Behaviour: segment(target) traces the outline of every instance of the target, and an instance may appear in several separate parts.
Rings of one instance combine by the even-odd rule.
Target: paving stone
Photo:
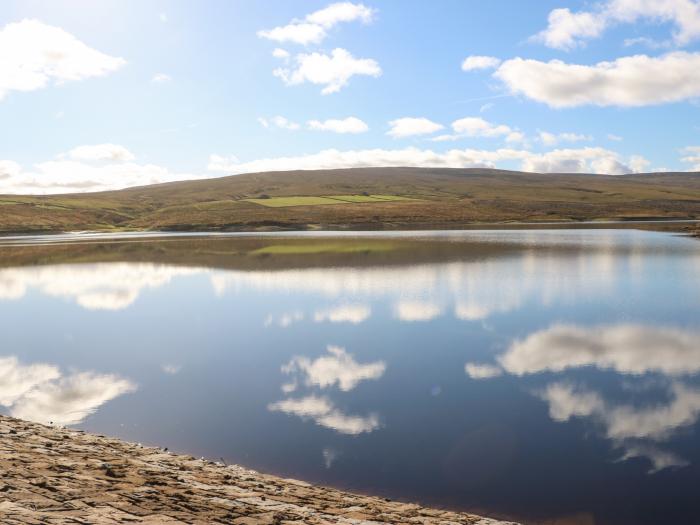
[[[314,486],[302,481],[261,474],[237,465],[224,465],[79,431],[41,425],[0,416],[0,523],[4,525],[106,525],[127,524],[150,525],[203,525],[218,524],[251,525],[377,525],[387,524],[452,525],[506,525],[506,523],[469,514],[424,508],[417,505],[352,494],[328,488]]]

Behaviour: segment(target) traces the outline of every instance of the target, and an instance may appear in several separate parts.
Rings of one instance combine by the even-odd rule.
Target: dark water
[[[3,412],[31,420],[73,426],[335,486],[535,522],[595,524],[687,524],[700,522],[700,435],[700,241],[668,234],[620,230],[453,232],[444,235],[343,237],[179,239],[0,247],[0,403]]]

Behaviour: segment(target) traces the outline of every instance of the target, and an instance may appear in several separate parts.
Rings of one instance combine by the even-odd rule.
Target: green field
[[[329,196],[301,196],[279,197],[244,199],[245,201],[273,208],[291,207],[298,206],[333,205],[348,203],[371,203],[416,200],[406,197],[391,195],[333,195]]]

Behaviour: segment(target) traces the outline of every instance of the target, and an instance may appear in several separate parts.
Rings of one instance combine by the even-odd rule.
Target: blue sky
[[[515,1],[372,1],[335,3],[326,1],[59,1],[4,0],[0,13],[0,191],[4,193],[86,191],[270,169],[327,168],[375,165],[486,166],[544,172],[579,171],[612,174],[657,170],[700,170],[700,1],[692,0]]]

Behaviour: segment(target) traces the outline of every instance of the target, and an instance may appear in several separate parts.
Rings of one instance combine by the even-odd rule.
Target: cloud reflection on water
[[[386,369],[386,364],[382,361],[367,363],[359,363],[343,348],[330,345],[327,348],[328,355],[324,355],[312,360],[305,356],[296,356],[280,368],[284,374],[292,376],[292,381],[281,386],[284,393],[292,393],[301,385],[311,388],[326,389],[337,386],[343,392],[352,391],[361,381],[376,380],[382,377]],[[301,398],[288,398],[268,405],[269,411],[277,411],[307,419],[311,419],[317,424],[331,429],[343,434],[355,435],[373,431],[381,425],[377,414],[370,414],[365,416],[349,415],[338,409],[328,396],[311,394]]]
[[[11,300],[22,299],[30,289],[36,289],[48,296],[69,299],[87,310],[122,310],[132,305],[145,289],[154,289],[169,283],[174,277],[193,274],[203,271],[189,268],[147,263],[101,263],[97,264],[41,266],[12,268],[0,270],[0,299]]]
[[[15,356],[0,357],[0,404],[7,408],[11,416],[45,424],[51,422],[58,425],[73,425],[81,422],[105,403],[123,394],[134,391],[137,387],[132,382],[112,374],[102,374],[90,371],[72,373],[65,375],[55,365],[43,364],[22,365]]]
[[[496,358],[498,364],[466,363],[465,371],[473,379],[487,379],[503,372],[516,376],[544,373],[564,374],[567,370],[588,367],[617,372],[621,379],[625,378],[628,391],[631,380],[643,381],[643,375],[658,374],[664,379],[657,386],[663,390],[662,401],[647,406],[606,398],[606,394],[566,380],[551,382],[536,395],[548,404],[550,418],[562,423],[573,418],[588,418],[601,428],[602,435],[623,451],[622,459],[645,456],[652,464],[651,472],[674,466],[684,466],[688,461],[673,453],[659,448],[657,444],[668,440],[681,429],[696,424],[700,416],[700,390],[685,383],[682,379],[700,372],[700,333],[680,328],[625,324],[587,327],[571,325],[556,325],[533,333],[521,340],[514,341],[503,355]]]

